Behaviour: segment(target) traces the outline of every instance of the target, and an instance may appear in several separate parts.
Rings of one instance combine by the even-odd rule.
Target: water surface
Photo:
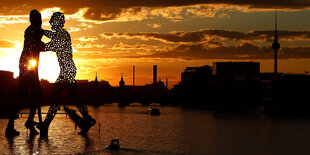
[[[48,138],[40,138],[40,136],[30,137],[24,125],[27,116],[23,114],[23,117],[16,120],[15,128],[22,133],[13,139],[7,139],[4,134],[8,119],[0,119],[0,144],[0,154],[64,154],[87,153],[111,154],[111,151],[105,150],[108,146],[111,139],[119,139],[122,152],[148,154],[239,154],[260,154],[264,155],[273,154],[310,154],[310,149],[308,145],[310,142],[310,118],[274,116],[264,116],[236,114],[204,111],[195,109],[186,109],[178,107],[144,106],[128,106],[124,108],[119,108],[116,104],[96,107],[89,107],[90,114],[97,119],[97,124],[89,131],[88,136],[83,136],[77,135],[80,129],[75,129],[75,124],[65,115],[57,115],[50,126],[49,134]],[[147,114],[147,109],[151,107],[160,108],[161,116],[152,116]],[[43,107],[42,112],[47,111],[48,107]],[[99,131],[99,122],[101,126]]]

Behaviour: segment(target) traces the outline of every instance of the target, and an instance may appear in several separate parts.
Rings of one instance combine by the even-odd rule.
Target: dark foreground
[[[90,113],[97,121],[96,125],[90,130],[87,136],[82,136],[78,135],[79,129],[75,129],[75,124],[64,114],[57,115],[51,125],[48,138],[41,138],[37,136],[33,138],[29,137],[24,124],[26,115],[16,121],[16,127],[21,133],[21,135],[12,139],[8,139],[3,135],[8,119],[0,119],[0,144],[0,154],[230,154],[310,154],[310,150],[308,146],[310,142],[310,136],[307,131],[310,131],[310,119],[302,117],[273,116],[269,116],[250,114],[237,114],[226,112],[209,112],[204,110],[190,109],[185,109],[178,107],[166,107],[154,106],[160,109],[161,114],[158,116],[152,116],[147,114],[148,107],[137,105],[120,108],[116,105],[107,105],[98,107],[89,107]],[[121,149],[117,152],[106,149],[110,143],[110,139],[119,139]],[[49,107],[43,107],[43,113]]]

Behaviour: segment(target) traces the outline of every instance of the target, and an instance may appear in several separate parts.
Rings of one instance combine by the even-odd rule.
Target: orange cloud
[[[215,17],[216,13],[215,7],[205,6],[197,6],[197,8],[191,8],[186,10],[187,15],[203,16],[204,17]]]
[[[22,16],[0,16],[0,24],[12,24],[21,23],[25,23],[29,22],[23,19],[20,19],[24,17]]]
[[[106,39],[110,39],[114,37],[117,38],[128,38],[126,39],[138,38],[142,40],[147,40],[152,39],[161,41],[165,43],[196,43],[203,42],[207,41],[211,39],[217,38],[221,40],[240,41],[273,41],[274,35],[274,30],[266,31],[251,31],[247,33],[244,33],[236,31],[226,30],[208,29],[204,29],[199,31],[191,31],[187,32],[183,31],[178,31],[167,33],[146,32],[136,33],[102,33],[101,36]],[[281,40],[292,41],[301,40],[305,40],[310,41],[310,31],[278,31],[278,34]]]
[[[74,27],[69,27],[71,28],[67,31],[72,32],[76,32],[82,30],[80,28]]]
[[[237,45],[225,46],[221,46],[213,48],[208,47],[206,44],[182,44],[178,46],[171,50],[163,51],[159,52],[155,52],[149,55],[143,55],[128,57],[131,58],[171,58],[176,59],[174,58],[189,60],[197,60],[220,59],[234,59],[238,60],[243,59],[273,59],[273,49],[270,47],[261,47],[253,44],[247,43],[242,43],[244,44]],[[279,50],[279,59],[287,60],[288,59],[310,59],[310,47],[284,47]]]
[[[15,43],[12,42],[7,40],[0,40],[0,48],[14,48],[15,47]]]
[[[81,42],[79,43],[71,45],[74,47],[72,48],[103,48],[107,46],[106,44],[95,44],[87,42]]]
[[[133,45],[125,44],[121,42],[118,44],[114,44],[113,47],[109,48],[109,49],[128,50],[135,50],[140,49],[140,50],[142,49],[148,51],[150,51],[152,49],[157,49],[160,47],[158,46],[150,45],[142,44],[138,43]]]
[[[158,24],[154,23],[156,24],[147,24],[147,26],[154,28],[154,29],[162,27],[160,26],[162,25]]]
[[[84,42],[93,42],[99,39],[95,36],[84,36],[82,37],[74,39],[77,40]]]

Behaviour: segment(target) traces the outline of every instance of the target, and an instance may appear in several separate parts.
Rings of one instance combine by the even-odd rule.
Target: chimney
[[[156,84],[157,82],[157,65],[153,65],[153,83]]]
[[[135,66],[133,66],[133,86],[135,86]]]

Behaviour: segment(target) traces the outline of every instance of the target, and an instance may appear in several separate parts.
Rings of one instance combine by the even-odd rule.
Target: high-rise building
[[[260,63],[258,62],[215,62],[213,63],[212,74],[215,75],[256,75],[260,73]]]
[[[187,67],[181,75],[181,82],[199,82],[204,81],[210,78],[212,74],[212,70],[211,66],[205,65],[206,66],[196,67]]]

